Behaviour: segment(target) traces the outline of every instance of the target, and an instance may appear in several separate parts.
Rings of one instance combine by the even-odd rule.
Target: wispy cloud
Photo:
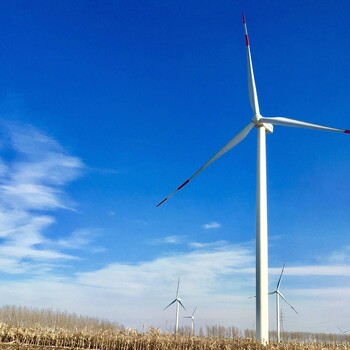
[[[203,249],[216,248],[223,247],[228,245],[228,242],[226,241],[220,240],[222,241],[206,242],[191,242],[187,245],[189,245],[189,247],[196,249]]]
[[[178,253],[156,258],[146,261],[130,264],[118,262],[112,263],[100,269],[87,272],[81,272],[69,277],[58,277],[53,274],[48,278],[36,277],[26,281],[12,281],[0,286],[0,292],[5,303],[11,300],[26,300],[28,306],[45,307],[59,307],[83,314],[98,316],[120,322],[126,326],[141,327],[143,322],[150,326],[163,326],[166,319],[172,318],[173,310],[162,311],[175,295],[177,279],[181,275],[180,295],[185,306],[190,309],[197,305],[199,318],[198,325],[204,325],[205,320],[220,324],[230,324],[233,310],[238,311],[238,305],[242,312],[241,322],[248,324],[253,317],[254,304],[245,295],[251,295],[254,285],[254,275],[240,272],[244,268],[254,266],[254,260],[253,251],[248,247],[237,245],[224,244],[219,247],[198,250],[194,249],[186,253]],[[250,291],[242,294],[242,289],[246,288]]]
[[[84,164],[79,158],[68,155],[60,145],[54,140],[31,126],[18,123],[11,123],[7,122],[2,124],[2,132],[8,142],[4,149],[2,161],[4,171],[0,172],[1,178],[0,193],[3,206],[15,208],[22,210],[34,210],[64,208],[70,208],[71,204],[65,195],[63,190],[63,186],[77,178],[82,172],[84,168]],[[7,156],[10,152],[12,157]]]
[[[59,246],[70,249],[80,249],[89,245],[95,238],[98,234],[98,230],[84,229],[79,229],[77,230],[72,232],[72,234],[68,237],[63,239],[59,239],[57,243]]]
[[[329,257],[329,262],[335,264],[345,264],[349,265],[350,263],[350,246],[346,246],[341,249],[333,252],[332,252]]]
[[[244,246],[227,244],[213,249],[194,249],[190,252],[186,253],[179,253],[162,257],[155,258],[154,260],[133,264],[114,263],[109,265],[102,269],[87,273],[79,274],[79,281],[85,284],[97,286],[103,286],[107,288],[115,288],[117,294],[131,293],[138,294],[144,289],[151,285],[160,283],[168,290],[168,282],[174,281],[175,276],[184,276],[191,287],[195,292],[196,288],[196,282],[201,281],[206,281],[206,286],[202,286],[203,292],[216,289],[218,279],[228,275],[240,274],[242,269],[254,265],[254,259],[253,252]],[[121,284],[126,288],[120,289]],[[114,276],[113,280],[109,276]],[[225,293],[224,289],[221,293]]]
[[[203,228],[207,230],[212,229],[217,229],[221,227],[221,224],[217,222],[209,222],[211,223],[203,224],[202,227]]]
[[[18,281],[11,281],[0,286],[0,292],[3,302],[8,302],[14,299],[25,300],[31,306],[56,308],[58,299],[60,307],[71,311],[115,320],[127,326],[142,327],[143,323],[164,328],[166,320],[172,319],[174,310],[162,310],[175,296],[177,280],[181,276],[180,293],[183,303],[188,310],[198,305],[197,327],[209,324],[217,324],[229,326],[233,324],[241,329],[251,328],[255,318],[255,302],[248,298],[255,291],[255,254],[253,244],[235,245],[224,242],[213,242],[205,247],[193,248],[190,252],[176,253],[130,264],[119,262],[109,264],[100,269],[78,273],[70,277],[58,277],[51,273],[50,279],[33,278],[24,282]],[[348,304],[349,287],[322,288],[317,284],[302,288],[290,288],[285,278],[283,288],[288,294],[288,298],[303,316],[297,316],[293,312],[285,311],[289,330],[324,331],[337,322],[345,323],[348,318],[344,305]],[[290,276],[304,276],[303,270],[313,274],[318,266],[301,266],[285,269],[289,284],[294,279]],[[280,268],[270,268],[269,274],[280,274]],[[320,267],[324,273],[338,273],[333,271]],[[318,325],[318,320],[328,321]],[[0,263],[8,263],[1,259]]]
[[[186,236],[182,235],[169,235],[171,236],[166,236],[161,238],[155,239],[151,242],[154,244],[166,244],[175,245],[184,243]]]
[[[64,249],[83,246],[89,243],[88,235],[80,231],[74,232],[70,238],[64,241],[55,242],[44,235],[46,229],[55,223],[54,211],[58,209],[74,209],[73,202],[65,192],[65,185],[79,177],[84,169],[84,164],[80,159],[69,155],[57,141],[32,126],[11,122],[1,122],[0,131],[3,142],[0,149],[0,235],[3,241],[0,247],[0,254],[4,263],[0,265],[1,270],[10,273],[24,273],[35,266],[35,271],[50,269],[56,261],[76,259],[70,254],[64,253]]]
[[[23,212],[17,212],[18,215],[14,215],[15,212],[7,211],[8,220],[11,220],[11,229],[7,230],[6,234],[0,247],[0,255],[7,262],[4,264],[0,264],[1,271],[13,274],[25,273],[32,270],[35,265],[35,272],[47,270],[48,264],[52,265],[56,260],[71,260],[75,257],[53,249],[49,248],[49,244],[50,240],[45,237],[43,233],[48,226],[52,225],[55,221],[52,216],[44,215],[35,215]],[[2,217],[6,217],[6,213],[2,212]]]
[[[292,276],[302,276],[300,277],[307,276],[350,276],[350,265],[307,265],[303,266],[290,267],[286,268],[284,274]],[[281,268],[269,268],[269,273],[279,275],[281,272]]]

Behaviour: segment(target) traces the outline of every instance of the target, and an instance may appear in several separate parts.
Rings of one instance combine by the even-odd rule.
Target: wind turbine
[[[273,125],[313,129],[350,134],[350,130],[347,130],[324,126],[278,116],[270,117],[263,117],[260,112],[251,56],[246,20],[244,14],[242,14],[245,36],[248,70],[248,87],[250,103],[253,113],[252,121],[246,126],[221,149],[216,153],[201,167],[191,176],[158,204],[157,207],[161,205],[191,181],[211,164],[242,141],[254,127],[257,129],[257,160],[256,203],[256,332],[257,340],[262,343],[268,343],[268,270],[267,207],[266,156],[266,133],[273,133]]]
[[[343,334],[345,334],[349,332],[350,330],[343,331],[338,327],[337,327],[339,331]]]
[[[183,318],[187,318],[191,319],[191,335],[194,335],[194,315],[197,308],[197,306],[196,306],[191,316],[186,316]]]
[[[176,336],[178,332],[179,314],[179,306],[181,305],[184,310],[186,310],[181,301],[181,300],[178,295],[179,295],[179,291],[180,277],[178,280],[177,288],[176,297],[169,305],[164,308],[164,310],[166,309],[173,304],[176,303],[176,315],[175,330],[175,334]]]
[[[279,297],[280,297],[295,311],[298,315],[298,313],[294,307],[290,304],[282,294],[279,289],[281,282],[281,281],[285,266],[285,264],[284,264],[278,281],[277,286],[275,291],[269,293],[270,295],[275,294],[276,294],[276,315],[277,335],[277,342],[280,342],[280,308]]]

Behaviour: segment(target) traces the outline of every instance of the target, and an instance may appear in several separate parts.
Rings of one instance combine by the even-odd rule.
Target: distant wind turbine
[[[338,327],[337,327],[339,331],[343,334],[345,334],[349,332],[350,330],[344,331],[343,331]]]
[[[257,129],[258,138],[257,157],[257,180],[256,184],[257,188],[256,203],[256,334],[257,340],[262,343],[268,343],[268,249],[267,201],[266,148],[266,133],[273,133],[273,125],[312,129],[350,134],[350,130],[339,129],[310,123],[282,117],[263,117],[260,112],[251,56],[246,20],[244,14],[242,14],[245,34],[245,40],[247,53],[248,75],[248,84],[249,98],[253,113],[252,121],[246,126],[222,148],[191,176],[158,204],[157,207],[161,205],[191,181],[211,164],[242,141],[254,127]]]
[[[176,303],[176,315],[175,330],[175,334],[176,336],[178,332],[179,316],[179,306],[180,304],[185,311],[186,309],[183,305],[180,298],[179,297],[179,291],[180,277],[178,280],[177,288],[176,297],[169,305],[164,308],[164,310],[166,309],[173,304]]]
[[[197,308],[197,306],[196,306],[191,316],[186,316],[183,318],[187,318],[191,319],[191,335],[194,335],[194,315]]]
[[[275,291],[269,293],[270,295],[275,294],[276,294],[276,316],[277,336],[277,342],[280,342],[280,308],[279,297],[280,297],[295,311],[298,315],[298,313],[294,307],[290,304],[282,294],[279,289],[281,282],[281,281],[285,266],[285,264],[284,264],[278,281],[277,286]]]

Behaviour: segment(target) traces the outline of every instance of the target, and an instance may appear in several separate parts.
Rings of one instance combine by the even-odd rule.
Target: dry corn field
[[[172,334],[162,332],[155,328],[151,329],[146,333],[140,333],[134,330],[126,329],[117,323],[112,322],[49,309],[37,309],[5,305],[0,308],[0,350],[42,350],[85,349],[118,350],[227,350],[279,349],[284,350],[302,349],[300,350],[317,350],[336,349],[341,350],[350,349],[350,335],[295,333],[284,333],[285,339],[309,339],[308,345],[289,341],[278,345],[272,342],[266,347],[256,343],[250,339],[244,339],[234,327],[229,330],[219,326],[208,327],[207,336],[193,337],[186,335],[180,335],[175,338]],[[244,333],[246,337],[253,336],[252,331]],[[310,339],[318,339],[324,341],[310,342]],[[273,332],[270,339],[274,338]]]
[[[267,347],[257,344],[253,341],[248,339],[225,339],[202,337],[176,336],[162,333],[156,329],[152,329],[147,333],[139,333],[134,330],[110,330],[98,331],[85,329],[81,330],[71,330],[46,328],[38,326],[31,328],[19,328],[0,323],[0,348],[10,350],[53,349],[81,349],[136,350],[214,350],[228,350],[279,349],[284,350],[301,349],[310,350],[337,349],[341,350],[350,349],[350,343],[346,344],[308,344],[286,343],[279,344],[271,343]]]

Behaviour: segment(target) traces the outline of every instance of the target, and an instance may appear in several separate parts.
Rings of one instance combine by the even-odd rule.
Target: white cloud
[[[173,319],[173,309],[162,310],[175,296],[177,280],[181,276],[180,293],[184,304],[189,310],[198,305],[198,325],[205,325],[206,320],[211,323],[230,324],[233,313],[240,309],[245,312],[242,319],[250,323],[249,318],[253,317],[254,304],[241,291],[247,288],[251,293],[254,283],[253,274],[240,273],[242,268],[252,266],[254,258],[250,249],[243,246],[226,245],[219,248],[204,250],[194,250],[188,253],[176,254],[157,258],[135,264],[117,263],[110,264],[101,269],[77,274],[71,278],[57,278],[52,274],[44,279],[42,276],[31,280],[23,281],[11,281],[0,286],[3,303],[7,303],[14,299],[21,301],[25,300],[27,306],[59,308],[82,314],[91,315],[114,320],[128,326],[140,327],[143,323],[163,327],[166,319]]]
[[[242,246],[225,245],[219,248],[207,250],[194,250],[188,253],[176,254],[157,258],[151,261],[141,262],[137,264],[127,264],[117,263],[111,264],[99,270],[87,273],[78,274],[78,280],[85,285],[89,285],[115,289],[115,293],[121,295],[130,294],[141,296],[144,290],[149,290],[149,288],[159,288],[159,284],[163,286],[157,293],[161,293],[172,290],[172,282],[177,280],[178,275],[187,280],[187,284],[195,293],[197,281],[202,281],[201,286],[201,294],[211,294],[213,290],[220,290],[222,286],[217,285],[218,280],[223,279],[223,284],[227,275],[241,274],[242,269],[253,264],[254,260],[251,250]],[[224,294],[228,292],[223,289],[219,292]]]
[[[207,230],[210,229],[216,229],[221,227],[221,224],[216,222],[209,222],[211,223],[203,224],[202,227],[203,228]]]
[[[254,248],[249,246],[220,243],[220,247],[213,247],[160,257],[147,261],[131,264],[116,262],[98,270],[76,274],[69,278],[56,277],[52,275],[25,281],[10,281],[0,286],[3,303],[10,303],[14,298],[30,306],[67,309],[72,312],[114,320],[128,326],[141,328],[144,322],[149,326],[159,326],[164,329],[173,325],[174,309],[162,310],[175,298],[177,279],[181,276],[180,295],[183,303],[188,310],[193,310],[197,305],[196,320],[197,327],[211,325],[237,326],[241,329],[252,328],[255,321],[255,300],[247,298],[254,293],[255,287]],[[284,329],[289,330],[298,330],[319,332],[331,330],[338,325],[346,324],[348,318],[347,311],[349,287],[330,288],[312,287],[302,289],[289,287],[293,279],[289,274],[288,283],[286,278],[282,287],[282,292],[298,311],[299,316],[282,304],[284,319]],[[270,298],[270,329],[274,328],[275,309],[274,298]],[[294,273],[301,274],[302,269],[313,271],[316,266],[295,268]],[[269,274],[279,274],[281,270],[272,268]],[[186,325],[186,320],[180,317],[181,325]],[[284,271],[293,271],[293,267]]]
[[[26,210],[35,209],[46,209],[65,208],[65,206],[59,197],[60,192],[56,189],[49,186],[45,186],[31,183],[11,183],[4,185],[0,186],[0,192],[3,196],[2,202],[3,200],[4,205],[8,204],[15,208],[21,208]]]
[[[220,240],[222,241],[206,242],[207,243],[201,242],[191,242],[187,245],[189,245],[189,247],[196,249],[205,249],[223,247],[228,245],[227,241]]]
[[[289,267],[284,271],[284,275],[307,277],[308,276],[350,276],[350,265],[307,265],[305,266]],[[272,274],[278,275],[282,272],[280,268],[270,268],[269,271]]]
[[[57,245],[67,249],[88,249],[94,252],[100,252],[104,251],[104,248],[93,246],[95,247],[91,248],[91,244],[100,234],[99,230],[88,229],[80,229],[73,231],[71,235],[63,239],[59,239],[57,242]]]
[[[350,264],[350,246],[346,246],[341,249],[333,252],[332,252],[329,257],[329,262],[335,264]]]
[[[175,245],[183,243],[186,237],[187,236],[179,235],[172,235],[157,239],[156,239],[151,242],[154,244],[166,244]]]
[[[63,186],[78,177],[84,168],[84,165],[80,159],[67,154],[61,146],[54,140],[31,126],[14,123],[3,123],[4,131],[8,137],[9,144],[6,145],[7,149],[12,149],[14,156],[10,159],[2,158],[2,169],[7,169],[0,172],[0,200],[3,206],[8,207],[25,210],[38,210],[46,209],[52,210],[58,208],[69,208],[71,203],[67,199],[63,190]]]
[[[65,193],[64,186],[81,175],[84,165],[79,158],[68,155],[63,148],[55,140],[29,125],[4,121],[0,126],[3,142],[0,152],[0,234],[2,241],[0,248],[0,255],[3,262],[0,266],[1,271],[9,273],[24,273],[31,270],[36,273],[45,272],[53,268],[59,261],[76,259],[72,255],[64,253],[64,249],[81,246],[86,246],[91,240],[81,231],[74,232],[65,242],[55,242],[45,236],[45,231],[55,223],[54,211],[58,209],[72,209],[72,202]]]
[[[210,243],[194,242],[190,242],[189,245],[192,248],[199,249],[208,248],[206,247],[210,246]]]

